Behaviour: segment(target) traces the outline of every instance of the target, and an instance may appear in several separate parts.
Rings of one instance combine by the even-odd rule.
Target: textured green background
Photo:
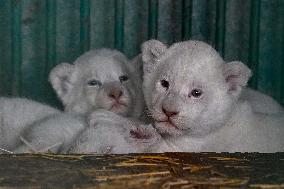
[[[156,38],[169,44],[178,41],[188,39],[196,39],[205,41],[215,46],[227,61],[240,60],[247,64],[253,70],[254,75],[250,83],[251,86],[271,95],[284,105],[284,0],[79,0],[0,0],[0,96],[23,96],[52,104],[58,104],[56,97],[47,81],[48,73],[53,66],[62,62],[71,62],[83,52],[89,49],[104,47],[116,48],[124,52],[131,58],[139,52],[140,44],[147,39]]]

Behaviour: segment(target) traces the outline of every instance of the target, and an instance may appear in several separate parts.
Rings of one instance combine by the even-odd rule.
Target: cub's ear
[[[72,85],[71,78],[75,70],[75,66],[71,64],[67,63],[61,63],[51,70],[50,74],[49,75],[49,81],[51,84],[57,95],[63,102],[65,105],[67,102],[67,97],[72,87]]]
[[[250,69],[244,64],[241,62],[237,61],[233,61],[228,63],[222,64],[223,69],[223,73],[228,84],[228,93],[233,95],[237,97],[241,92],[242,88],[246,86],[248,81],[252,74]]]
[[[130,71],[136,75],[139,76],[140,79],[142,79],[143,71],[143,65],[142,58],[142,54],[140,54],[138,55],[129,61],[129,63]]]
[[[150,73],[156,66],[156,62],[159,58],[162,55],[166,52],[167,48],[167,46],[161,42],[157,40],[151,40],[144,42],[141,46],[142,56],[144,73]]]
[[[124,54],[119,51],[115,50],[112,50],[112,55],[114,59],[124,63],[128,63],[129,61],[129,60]]]

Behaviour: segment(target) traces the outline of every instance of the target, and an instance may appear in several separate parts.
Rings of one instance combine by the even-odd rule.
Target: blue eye
[[[90,80],[90,82],[89,80],[87,84],[90,86],[101,86],[102,84],[100,81],[96,80]]]
[[[123,75],[119,77],[119,79],[121,83],[128,80],[129,79],[128,76],[124,75]]]

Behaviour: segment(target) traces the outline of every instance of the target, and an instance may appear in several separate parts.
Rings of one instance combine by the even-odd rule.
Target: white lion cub
[[[107,49],[100,49],[87,52],[82,55],[72,64],[63,63],[54,68],[50,74],[50,81],[57,94],[65,106],[66,114],[59,114],[55,116],[51,116],[28,127],[25,132],[22,132],[22,147],[18,147],[14,152],[23,152],[27,148],[34,147],[34,151],[40,151],[51,147],[56,151],[63,151],[57,148],[65,148],[61,145],[66,145],[76,137],[87,125],[84,118],[84,114],[100,109],[105,109],[121,115],[139,118],[143,112],[145,104],[143,99],[141,75],[137,74],[141,65],[136,65],[137,61],[130,61],[121,53],[115,50]],[[58,145],[54,146],[55,140]]]
[[[129,61],[123,54],[116,50],[108,49],[98,49],[89,51],[77,58],[73,64],[63,63],[56,66],[50,73],[49,79],[54,89],[64,105],[66,111],[68,112],[87,113],[99,108],[106,109],[124,116],[138,117],[143,113],[145,102],[144,104],[142,89],[141,90],[142,82],[139,76],[139,65],[136,65],[136,61]]]
[[[216,151],[243,152],[250,151],[269,152],[284,151],[284,114],[269,115],[254,113],[249,103],[238,99],[252,72],[242,63],[237,61],[224,64],[224,60],[219,55],[216,50],[204,42],[196,41],[187,41],[174,44],[168,48],[161,42],[154,40],[146,41],[142,46],[142,56],[144,63],[144,76],[143,87],[146,103],[155,121],[155,128],[163,135],[163,139],[172,147],[172,151]]]
[[[32,124],[34,121],[43,119],[45,117],[53,115],[60,113],[60,111],[47,105],[42,104],[38,102],[22,98],[11,98],[1,97],[0,100],[0,149],[1,147],[0,153],[6,152],[1,150],[10,150],[16,146],[20,143],[19,133],[27,127],[25,126]]]
[[[251,105],[254,112],[260,113],[271,114],[284,113],[284,110],[282,106],[275,100],[271,97],[267,95],[252,89],[248,88],[244,88],[241,93],[240,96],[240,100],[248,100]],[[137,65],[142,64],[140,65],[144,64],[139,62],[143,62],[142,60],[142,56],[140,55],[135,58],[136,64]],[[143,68],[142,68],[140,72],[143,73]]]

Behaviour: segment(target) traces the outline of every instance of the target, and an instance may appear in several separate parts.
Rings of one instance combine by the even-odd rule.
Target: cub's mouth
[[[127,107],[127,104],[122,102],[114,102],[111,107],[112,108],[110,109],[115,108]]]
[[[119,101],[115,101],[115,103],[114,101],[109,109],[109,111],[126,111],[127,108],[128,110],[128,104],[125,102]]]
[[[179,136],[183,134],[183,130],[180,128],[175,124],[171,121],[166,121],[160,120],[162,121],[155,121],[154,128],[155,126],[155,128],[158,132],[160,134],[163,136]]]
[[[172,127],[178,130],[180,130],[170,119],[168,120],[156,120],[157,123],[162,124],[164,125],[162,126],[168,127]]]

